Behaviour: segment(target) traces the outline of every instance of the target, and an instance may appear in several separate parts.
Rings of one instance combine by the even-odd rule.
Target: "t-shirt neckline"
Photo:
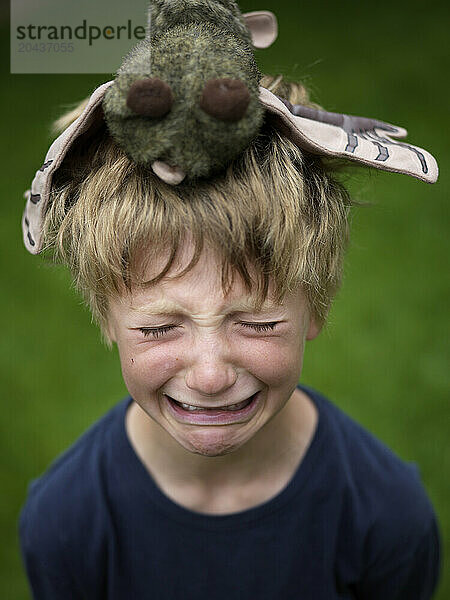
[[[321,453],[327,424],[321,396],[311,388],[300,384],[296,386],[307,395],[317,409],[318,417],[314,433],[308,446],[298,466],[290,480],[280,492],[262,503],[241,511],[225,514],[212,514],[198,512],[187,508],[179,504],[170,498],[161,490],[136,453],[127,435],[125,421],[127,410],[133,400],[129,395],[121,404],[117,421],[117,429],[113,436],[113,459],[119,467],[114,472],[117,480],[117,484],[123,486],[128,481],[130,486],[129,493],[138,494],[140,503],[149,501],[169,518],[178,522],[196,528],[219,530],[239,529],[247,524],[264,518],[283,508],[297,494],[301,492],[305,484],[310,478],[316,462]]]

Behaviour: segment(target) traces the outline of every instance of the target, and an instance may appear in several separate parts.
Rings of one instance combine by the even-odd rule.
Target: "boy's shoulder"
[[[328,480],[331,486],[336,486],[341,500],[341,514],[346,536],[354,543],[355,539],[364,538],[366,552],[373,551],[372,557],[375,562],[390,562],[384,551],[390,549],[393,566],[396,562],[401,547],[404,556],[405,549],[409,546],[411,553],[419,549],[420,541],[436,535],[436,519],[433,507],[423,486],[417,464],[403,460],[383,442],[332,402],[317,391],[307,388],[325,422],[327,433],[324,437],[326,458],[321,477]]]
[[[405,499],[411,498],[411,493],[416,493],[420,502],[430,505],[421,482],[418,465],[414,462],[409,462],[401,458],[381,440],[330,400],[315,390],[306,388],[315,401],[320,415],[325,421],[327,447],[326,451],[330,459],[330,463],[343,479],[348,488],[359,501],[369,506],[373,505],[384,498],[388,507],[392,509],[397,504],[403,505]]]
[[[20,520],[20,529],[24,532],[26,523],[27,536],[32,535],[34,528],[38,529],[44,538],[47,531],[50,536],[52,530],[60,535],[69,535],[71,523],[78,527],[90,527],[90,521],[95,520],[101,510],[107,477],[104,472],[107,467],[111,432],[118,427],[125,414],[130,398],[125,398],[100,418],[79,437],[72,445],[53,461],[42,475],[32,480],[29,485],[27,499],[21,511]],[[94,510],[97,504],[99,511]]]

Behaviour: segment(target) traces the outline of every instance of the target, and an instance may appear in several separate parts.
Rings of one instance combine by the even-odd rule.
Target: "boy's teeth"
[[[181,406],[186,410],[194,411],[199,410],[201,410],[197,407],[191,406],[187,404],[181,403]]]
[[[194,411],[199,411],[218,410],[229,411],[238,410],[244,407],[249,404],[251,399],[247,399],[239,403],[237,403],[227,407],[220,407],[206,408],[196,407],[183,403],[179,403],[183,409],[193,412]]]

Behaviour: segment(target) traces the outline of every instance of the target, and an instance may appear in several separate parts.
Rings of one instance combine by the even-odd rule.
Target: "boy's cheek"
[[[286,377],[301,370],[303,359],[303,345],[296,342],[294,343],[284,339],[279,338],[277,339],[270,339],[265,342],[261,339],[258,343],[243,349],[242,355],[246,368],[263,381],[275,385],[284,381]]]
[[[147,393],[158,390],[173,378],[184,378],[185,371],[189,369],[192,350],[185,356],[183,352],[176,354],[172,344],[153,345],[152,347],[126,344],[118,344],[124,382],[131,394],[141,391]],[[230,362],[238,372],[249,373],[264,383],[274,386],[282,386],[286,384],[286,379],[298,377],[301,371],[303,354],[303,345],[297,341],[293,343],[289,340],[278,338],[269,338],[265,340],[241,340],[239,346],[230,358]]]
[[[145,353],[130,352],[130,353],[121,354],[121,360],[122,372],[125,383],[130,392],[130,387],[150,391],[157,390],[173,377],[175,376],[179,369],[180,362],[177,357],[163,355],[157,356],[153,356],[150,361]]]

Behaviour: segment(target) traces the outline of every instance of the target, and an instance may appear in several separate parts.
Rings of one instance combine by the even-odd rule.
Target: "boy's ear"
[[[311,315],[308,330],[306,337],[306,340],[312,340],[317,337],[320,332],[322,328],[321,326],[317,324],[315,319]]]
[[[105,332],[104,330],[105,335],[107,338],[111,343],[115,343],[116,341],[116,336],[115,331],[111,318],[108,318],[108,319],[104,327],[105,327]]]

